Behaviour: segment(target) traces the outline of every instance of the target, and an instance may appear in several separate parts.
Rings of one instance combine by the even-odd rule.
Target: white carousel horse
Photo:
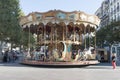
[[[91,50],[95,48],[92,47],[88,47],[90,48],[88,50],[84,50],[84,55],[85,59],[92,59],[92,54]]]

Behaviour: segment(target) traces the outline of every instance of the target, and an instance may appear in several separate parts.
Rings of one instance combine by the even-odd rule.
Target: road
[[[0,80],[9,80],[7,79],[12,80],[120,80],[120,66],[116,66],[118,67],[114,70],[114,68],[113,70],[110,64],[106,63],[98,65],[94,65],[86,67],[80,68],[55,68],[57,69],[53,68],[48,68],[32,67],[23,65],[16,63],[0,63]]]

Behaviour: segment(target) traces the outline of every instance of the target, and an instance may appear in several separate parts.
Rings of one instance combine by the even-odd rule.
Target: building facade
[[[95,13],[95,15],[99,17],[100,20],[102,18],[102,14],[101,11],[102,13],[101,8],[100,6]],[[101,21],[99,26],[103,26],[100,24],[102,23]]]
[[[101,5],[97,10],[95,13],[95,15],[97,15],[101,20],[100,27],[105,27],[107,25],[113,23],[111,22],[115,22],[120,21],[120,0],[104,0]],[[118,62],[120,62],[120,47],[120,43],[116,44],[118,43],[114,44],[110,47],[112,48],[107,50],[110,51],[111,54],[109,55],[112,55],[112,53],[116,53],[117,60],[119,60]],[[119,26],[113,26],[118,30],[119,30]],[[105,46],[104,47],[105,49]]]
[[[111,47],[111,55],[114,54],[116,54],[117,62],[119,65],[120,63],[120,43],[118,44],[113,44]]]
[[[109,0],[104,0],[101,5],[95,13],[95,15],[97,15],[101,20],[100,27],[105,26],[109,24]]]
[[[120,0],[109,0],[109,14],[110,22],[119,21],[120,19]]]
[[[115,22],[120,20],[120,0],[104,0],[101,5],[95,13],[95,15],[97,15],[101,20],[100,26],[105,26],[111,23],[111,22]]]

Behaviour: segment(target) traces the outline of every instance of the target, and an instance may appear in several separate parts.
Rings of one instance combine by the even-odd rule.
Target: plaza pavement
[[[116,66],[118,67],[114,70],[114,68],[113,70],[111,64],[109,63],[102,63],[98,65],[92,65],[87,67],[79,68],[47,68],[33,67],[22,65],[18,63],[0,63],[0,80],[120,80],[120,66]]]

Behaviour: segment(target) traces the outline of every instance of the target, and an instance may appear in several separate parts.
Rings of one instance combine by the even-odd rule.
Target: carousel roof
[[[82,24],[80,23],[87,25],[85,24],[89,25],[87,24],[95,26],[99,26],[100,20],[97,16],[93,15],[90,15],[86,13],[79,11],[67,12],[59,10],[51,10],[47,12],[33,12],[29,14],[26,16],[21,17],[20,21],[20,25],[25,26],[27,25],[28,26],[32,25],[30,24],[34,25],[42,23],[45,25],[50,22],[53,23],[57,23],[64,22],[66,25],[70,23],[71,22],[73,22],[75,24]]]

